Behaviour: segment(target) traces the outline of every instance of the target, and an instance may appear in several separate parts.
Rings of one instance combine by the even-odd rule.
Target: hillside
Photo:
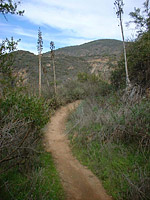
[[[109,75],[111,70],[109,66],[113,65],[121,53],[122,49],[122,42],[117,40],[98,40],[96,41],[90,42],[82,45],[76,46],[67,47],[55,50],[55,62],[56,68],[57,84],[61,84],[68,80],[75,79],[78,73],[81,72],[97,73],[101,73],[102,79],[107,80],[109,79]],[[24,84],[31,85],[32,83],[32,88],[36,89],[38,85],[38,56],[32,53],[25,51],[20,50],[13,53],[14,57],[14,62],[13,67],[15,75],[22,77]],[[51,61],[49,52],[42,54],[42,84],[49,87],[53,82],[53,74]]]
[[[102,40],[97,40],[80,45],[67,47],[61,48],[57,50],[56,51],[56,55],[62,54],[64,55],[80,57],[94,56],[98,55],[99,56],[104,56],[119,55],[122,50],[122,42],[118,40],[110,39],[100,39]],[[48,51],[45,55],[49,55]]]
[[[36,90],[38,87],[38,56],[26,51],[17,51],[13,53],[14,57],[14,61],[13,68],[14,75],[21,77],[25,85],[32,85],[32,89]],[[87,62],[82,58],[73,57],[73,56],[56,55],[55,58],[56,72],[57,80],[57,84],[60,84],[68,80],[75,79],[78,73],[81,72],[89,72],[90,70],[90,64]],[[44,56],[42,56],[42,83],[43,87],[48,87],[53,84],[53,72],[52,65],[50,57]]]

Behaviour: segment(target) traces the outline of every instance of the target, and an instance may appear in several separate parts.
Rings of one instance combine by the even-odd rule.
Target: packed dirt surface
[[[76,108],[79,105],[80,101],[76,101],[76,102],[69,104],[66,106],[59,109],[51,119],[51,122],[47,125],[45,133],[45,140],[47,151],[51,153],[55,161],[58,172],[59,172],[66,195],[66,199],[69,200],[112,200],[112,198],[107,195],[105,191],[97,177],[94,176],[91,171],[86,168],[87,167],[82,166],[77,159],[73,157],[71,150],[69,146],[69,142],[67,138],[67,135],[65,135],[65,123],[70,112]]]

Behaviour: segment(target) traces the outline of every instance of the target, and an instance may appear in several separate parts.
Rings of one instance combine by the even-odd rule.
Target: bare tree
[[[22,162],[25,161],[24,165],[26,165],[26,167],[29,167],[28,164],[31,165],[35,149],[36,145],[37,135],[37,128],[33,126],[33,121],[24,119],[15,119],[13,108],[12,107],[9,114],[5,116],[3,116],[0,122],[0,139],[1,137],[0,144],[0,164],[1,168],[0,169],[0,173],[5,172],[11,168],[21,165]]]
[[[53,67],[54,79],[54,86],[55,96],[57,93],[56,80],[56,75],[55,68],[55,64],[54,60],[55,56],[54,50],[55,48],[54,43],[52,40],[50,43],[50,47],[51,53],[50,51],[51,55],[51,58],[53,63]]]
[[[122,37],[123,43],[124,54],[125,64],[126,80],[126,86],[129,87],[131,86],[131,83],[129,78],[128,69],[127,62],[126,49],[124,35],[124,33],[122,21],[123,7],[124,5],[123,0],[116,0],[114,4],[116,9],[116,14],[119,19],[120,23]]]
[[[39,98],[41,95],[41,58],[42,54],[41,54],[43,47],[42,33],[40,29],[40,28],[39,26],[38,35],[37,47],[39,58]]]

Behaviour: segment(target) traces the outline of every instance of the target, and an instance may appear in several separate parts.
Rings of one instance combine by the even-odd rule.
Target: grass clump
[[[52,200],[54,199],[59,200],[63,200],[64,198],[64,192],[61,185],[58,174],[54,165],[53,159],[52,158],[50,154],[45,152],[42,152],[39,157],[39,162],[37,166],[36,164],[35,170],[27,174],[18,173],[18,169],[16,168],[12,170],[10,170],[6,175],[6,173],[1,175],[0,177],[1,189],[1,198],[4,200],[8,199],[7,200],[11,199],[20,200],[24,199],[25,200],[33,199],[40,200],[42,199],[47,200]]]
[[[149,154],[150,150],[149,148],[150,118],[149,113],[150,103],[148,99],[143,100],[138,104],[132,105],[126,104],[122,102],[119,93],[105,95],[98,98],[94,96],[83,101],[76,111],[70,115],[68,124],[69,136],[73,149],[75,155],[83,164],[87,166],[99,177],[108,193],[113,196],[114,199],[126,199],[128,200],[133,199],[138,200],[149,199],[150,187],[150,159]]]

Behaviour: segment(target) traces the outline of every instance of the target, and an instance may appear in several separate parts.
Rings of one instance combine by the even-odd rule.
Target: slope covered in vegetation
[[[69,80],[75,80],[78,73],[81,72],[92,73],[96,73],[101,72],[101,76],[104,80],[108,80],[113,65],[117,60],[122,51],[122,46],[121,41],[115,40],[98,40],[96,41],[90,42],[79,46],[75,46],[63,48],[55,50],[55,61],[57,81],[57,85],[60,85],[64,83]],[[13,57],[13,62],[12,66],[14,75],[19,76],[22,80],[23,84],[27,86],[35,92],[38,90],[38,56],[26,51],[20,51],[16,51],[12,53]],[[53,79],[53,75],[52,62],[50,56],[50,52],[42,54],[42,84],[43,90],[47,91],[52,92]]]
[[[118,40],[112,39],[100,39],[102,40],[97,40],[80,45],[67,47],[61,48],[57,50],[56,51],[56,55],[63,55],[79,57],[84,57],[93,56],[100,55],[98,56],[111,55],[120,55],[120,53],[122,50],[122,42]],[[43,55],[47,55],[50,53],[46,53]]]
[[[86,94],[84,99],[76,112],[71,114],[68,123],[68,132],[74,154],[82,163],[90,168],[102,181],[105,188],[114,199],[123,199],[148,200],[150,192],[150,113],[149,76],[150,50],[150,32],[147,31],[139,35],[135,42],[130,45],[127,49],[128,66],[129,70],[129,76],[132,83],[132,89],[127,91],[125,87],[125,72],[123,55],[119,60],[115,70],[112,73],[110,86],[99,79],[94,78],[89,75],[84,75],[78,77],[82,88]],[[88,92],[86,93],[86,88],[88,88]]]

